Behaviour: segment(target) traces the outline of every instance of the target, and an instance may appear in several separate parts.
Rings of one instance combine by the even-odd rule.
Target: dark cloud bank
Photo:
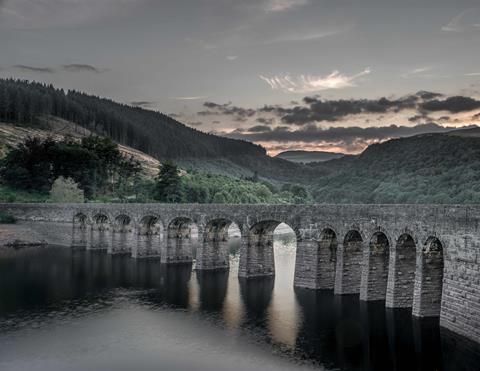
[[[384,97],[377,99],[322,100],[319,96],[304,97],[302,104],[296,103],[290,106],[268,105],[256,109],[237,107],[230,103],[222,104],[211,102],[204,102],[205,111],[198,113],[203,116],[212,115],[220,115],[233,116],[236,121],[245,121],[253,116],[258,124],[247,128],[240,128],[230,132],[224,132],[218,133],[232,138],[264,143],[268,142],[275,143],[299,142],[314,145],[320,147],[336,146],[344,148],[348,151],[357,151],[361,150],[371,143],[401,137],[430,133],[440,133],[456,129],[456,127],[445,127],[438,123],[453,121],[451,116],[445,115],[435,120],[429,114],[444,111],[451,115],[480,109],[480,100],[465,96],[457,96],[447,97],[439,93],[422,91],[396,99]],[[380,118],[384,115],[408,110],[415,113],[407,120],[418,125],[412,126],[405,126],[399,125],[362,127],[356,126],[321,128],[316,124],[320,122],[340,123],[355,115],[366,114],[376,114]],[[480,116],[476,113],[472,118],[477,120]],[[276,123],[283,124],[278,127]]]
[[[283,126],[272,128],[265,126],[255,126],[249,129],[238,129],[226,135],[233,138],[254,141],[273,141],[284,142],[288,141],[311,142],[328,142],[332,143],[343,142],[348,143],[355,139],[370,140],[383,140],[394,137],[401,137],[429,133],[440,133],[456,129],[453,127],[446,127],[433,123],[429,123],[412,126],[400,126],[394,125],[379,127],[333,127],[326,129],[319,128],[310,124],[292,132],[289,127]]]
[[[328,122],[333,122],[341,120],[350,115],[397,113],[406,110],[414,110],[418,113],[410,118],[412,122],[422,119],[428,119],[428,112],[445,111],[451,113],[458,113],[480,109],[480,101],[470,97],[458,96],[445,98],[442,94],[433,92],[421,91],[420,92],[396,99],[391,99],[384,97],[376,99],[323,100],[317,96],[303,98],[303,103],[291,106],[267,105],[257,109],[237,107],[230,103],[222,104],[211,102],[205,102],[203,106],[208,109],[197,113],[202,116],[213,115],[223,115],[232,116],[238,121],[244,121],[256,115],[267,114],[273,115],[285,124],[301,126],[323,121]],[[270,123],[268,118],[260,118],[256,120],[261,123]]]
[[[22,71],[26,72],[43,73],[47,73],[51,74],[64,71],[65,72],[80,72],[101,73],[106,71],[109,69],[100,68],[87,64],[66,64],[59,66],[55,67],[47,66],[35,66],[20,64],[12,65],[11,68]]]

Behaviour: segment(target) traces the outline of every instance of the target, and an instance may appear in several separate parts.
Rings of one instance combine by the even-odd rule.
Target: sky
[[[62,88],[79,90],[125,103],[163,112],[196,129],[263,144],[272,155],[284,150],[322,150],[358,153],[369,144],[395,137],[427,132],[436,132],[480,123],[480,2],[476,0],[121,0],[0,0],[0,77],[13,77],[50,83]]]

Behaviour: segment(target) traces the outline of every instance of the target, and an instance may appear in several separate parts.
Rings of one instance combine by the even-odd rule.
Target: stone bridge
[[[296,235],[295,287],[312,289],[332,289],[337,295],[356,294],[364,301],[383,300],[388,308],[412,308],[412,315],[420,317],[440,316],[440,325],[480,343],[480,206],[382,205],[253,205],[122,204],[0,204],[0,210],[13,215],[24,223],[48,225],[54,223],[66,224],[71,232],[71,246],[103,250],[113,254],[123,253],[131,254],[133,258],[157,258],[166,264],[193,263],[192,248],[194,237],[198,233],[198,245],[196,259],[196,270],[229,269],[228,234],[230,225],[236,223],[241,233],[239,276],[246,279],[275,275],[273,248],[273,236],[275,228],[282,223],[289,225]]]

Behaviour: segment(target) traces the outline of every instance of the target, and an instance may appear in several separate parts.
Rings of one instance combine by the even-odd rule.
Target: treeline
[[[152,187],[155,200],[162,202],[193,203],[219,203],[242,204],[259,204],[263,203],[276,204],[294,203],[298,204],[311,202],[311,198],[305,188],[298,185],[286,184],[278,188],[267,182],[261,181],[255,176],[249,179],[237,179],[221,175],[194,171],[181,176],[176,165],[167,161],[161,166],[159,175]]]
[[[265,155],[265,149],[260,146],[247,142],[220,137],[204,133],[184,125],[168,116],[161,113],[121,104],[105,99],[70,90],[66,92],[61,89],[57,89],[50,85],[20,80],[8,79],[0,79],[0,121],[19,124],[36,126],[41,124],[41,119],[47,116],[55,116],[75,123],[101,136],[106,136],[119,143],[130,146],[160,159],[167,159],[197,157],[215,157],[245,155]]]
[[[249,179],[241,179],[195,171],[188,172],[182,171],[173,162],[165,161],[160,166],[158,176],[154,179],[143,176],[138,162],[121,154],[116,143],[107,138],[91,136],[78,140],[67,138],[59,142],[49,139],[30,138],[16,147],[9,150],[4,158],[0,160],[0,201],[16,202],[14,201],[37,202],[53,200],[52,195],[59,192],[63,195],[62,202],[77,202],[79,193],[88,201],[118,202],[209,203],[309,203],[311,199],[307,191],[302,186],[286,184],[279,188],[254,176]]]
[[[356,157],[338,160],[312,166],[322,170],[325,175],[318,178],[310,188],[316,202],[343,203],[418,203],[449,204],[480,203],[480,137],[459,137],[454,134],[430,134],[393,140],[368,147],[362,154]]]
[[[94,198],[102,194],[128,192],[133,186],[134,180],[138,178],[140,171],[140,166],[138,162],[121,154],[116,143],[107,138],[91,136],[80,140],[66,139],[62,141],[55,141],[51,139],[28,138],[25,142],[7,152],[6,156],[0,160],[0,175],[1,183],[12,190],[46,194],[50,191],[55,180],[60,177],[69,178],[76,182],[83,191],[86,197]]]

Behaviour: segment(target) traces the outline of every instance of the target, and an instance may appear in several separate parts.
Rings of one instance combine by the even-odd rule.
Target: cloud
[[[50,73],[50,74],[64,71],[67,72],[78,72],[101,73],[107,71],[108,69],[97,68],[97,67],[87,64],[65,64],[57,67],[49,66],[35,66],[20,64],[12,65],[11,68],[19,70],[26,72],[41,73]]]
[[[444,26],[441,29],[446,32],[463,32],[469,30],[478,28],[480,26],[478,23],[474,23],[474,20],[478,20],[478,16],[480,15],[480,7],[473,8],[467,9],[458,14],[451,18],[449,22]]]
[[[207,98],[206,96],[179,96],[177,97],[170,97],[170,99],[177,100],[199,100]]]
[[[470,97],[460,96],[453,96],[455,97],[450,97],[443,100],[439,100],[437,99],[425,102],[423,102],[420,106],[421,109],[427,111],[446,111],[452,113],[457,113],[475,110],[480,108],[480,101]]]
[[[297,105],[292,107],[272,106],[264,106],[258,111],[277,115],[284,123],[296,125],[304,125],[316,122],[327,121],[332,122],[337,121],[351,115],[365,114],[366,113],[378,114],[390,112],[397,112],[408,109],[415,109],[422,98],[416,94],[412,94],[401,98],[395,99],[379,98],[381,99],[361,99],[339,100],[323,100],[318,97],[306,97],[303,99],[304,105]]]
[[[431,70],[431,67],[419,67],[421,68],[416,68],[412,70],[406,72],[401,75],[402,78],[406,79],[414,77],[425,72],[427,72]]]
[[[279,122],[287,125],[302,126],[323,122],[341,122],[359,115],[375,115],[376,120],[383,121],[390,114],[397,114],[404,111],[412,115],[404,118],[414,123],[432,122],[438,120],[429,116],[430,112],[446,111],[452,113],[459,113],[480,109],[480,100],[464,96],[445,97],[442,93],[427,91],[420,91],[416,93],[397,98],[359,99],[344,99],[334,100],[322,99],[318,96],[307,96],[303,98],[302,102],[291,105],[267,105],[257,108],[248,108],[236,106],[230,102],[222,104],[211,102],[206,102],[202,105],[208,109],[196,113],[201,116],[232,116],[234,121],[244,122],[251,118],[260,124],[273,126]],[[442,116],[443,121],[452,121],[449,116]]]
[[[225,58],[229,61],[233,61],[239,58],[237,57],[239,56],[233,55],[229,56],[228,56]]]
[[[394,125],[378,127],[334,127],[323,129],[313,125],[306,126],[296,130],[291,130],[287,127],[282,127],[272,128],[268,127],[263,131],[259,131],[259,126],[255,126],[242,132],[236,130],[228,133],[224,132],[222,135],[232,138],[256,142],[266,143],[268,148],[268,143],[296,143],[313,144],[318,147],[334,147],[343,148],[348,151],[357,151],[362,150],[369,144],[394,138],[410,136],[429,133],[441,133],[456,129],[453,127],[444,127],[434,123],[427,123],[414,126],[400,126]]]
[[[474,72],[472,73],[468,73],[464,75],[466,76],[480,76],[480,72]]]
[[[306,30],[302,32],[294,31],[296,32],[287,32],[282,35],[271,38],[264,41],[258,44],[265,45],[271,45],[280,43],[291,42],[305,42],[318,40],[327,37],[347,32],[351,30],[352,26],[347,26],[341,29],[327,30]]]
[[[45,73],[55,73],[56,71],[54,68],[50,67],[42,67],[25,65],[21,64],[16,64],[18,65],[13,65],[12,68],[26,72]]]
[[[264,125],[257,125],[249,128],[248,131],[251,133],[258,133],[267,132],[272,130],[270,126]]]
[[[311,1],[307,0],[268,0],[265,4],[265,11],[268,12],[282,12],[295,8],[307,5]]]
[[[275,121],[275,119],[274,118],[260,117],[259,117],[255,120],[258,122],[262,124],[268,125],[272,125]]]
[[[87,64],[64,64],[66,65],[62,65],[62,69],[68,72],[84,72],[101,73],[106,71],[109,69],[98,68],[94,66]]]
[[[203,106],[207,108],[207,110],[201,111],[196,114],[201,116],[220,115],[226,115],[233,116],[235,121],[244,121],[248,118],[253,116],[258,112],[254,109],[233,106],[231,102],[220,104],[213,102],[204,102]]]
[[[344,75],[337,71],[333,71],[330,75],[324,76],[302,75],[295,77],[289,75],[268,77],[261,75],[259,77],[270,86],[272,90],[279,90],[288,93],[295,93],[299,94],[312,93],[330,89],[339,89],[356,86],[355,80],[370,73],[370,69],[367,69],[355,75],[349,76]]]
[[[158,103],[154,101],[132,101],[131,103],[130,101],[130,105],[138,107],[142,107],[142,108],[155,106]]]

